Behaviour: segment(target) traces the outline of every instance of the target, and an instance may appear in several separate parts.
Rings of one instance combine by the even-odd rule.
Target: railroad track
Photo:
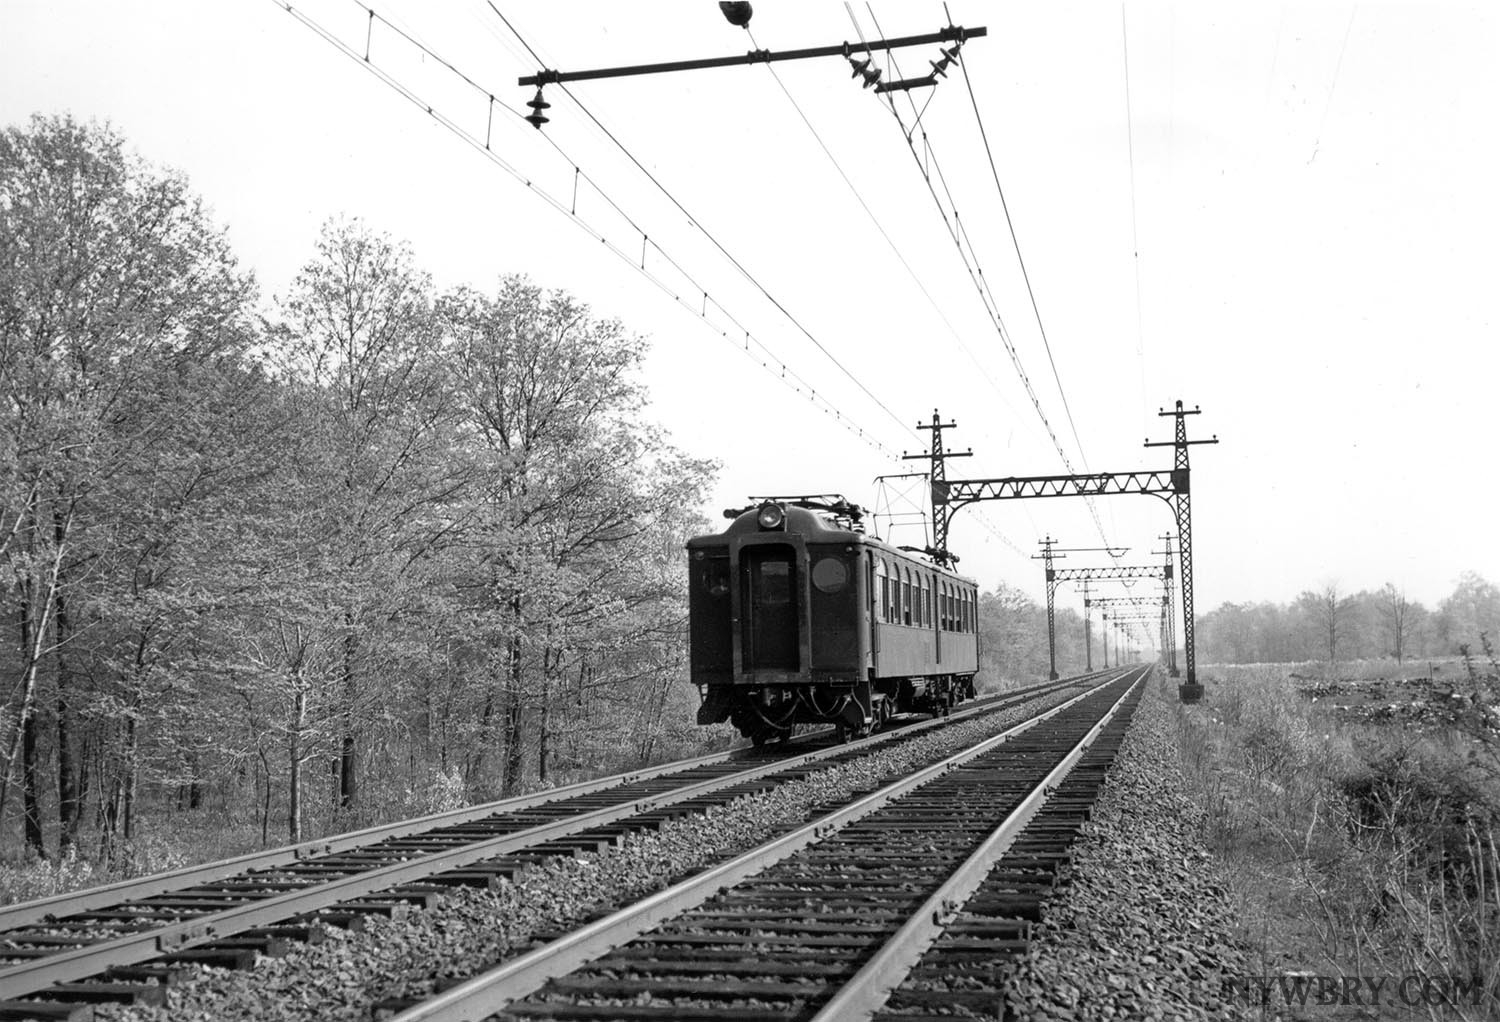
[[[570,933],[554,935],[545,945],[425,1000],[380,1005],[393,1022],[455,1022],[488,1018],[577,1020],[669,1018],[682,1022],[783,1022],[933,1018],[960,1001],[987,1014],[1001,1014],[999,971],[1005,958],[1023,952],[1028,929],[1086,815],[1144,687],[1149,668],[1133,668],[1027,721],[846,804],[822,808],[809,822],[750,851]]]
[[[368,914],[395,914],[412,905],[425,906],[456,885],[495,885],[547,857],[597,851],[625,835],[814,773],[953,721],[1005,710],[1097,678],[1088,676],[1034,686],[955,711],[947,720],[932,720],[842,745],[828,745],[819,734],[781,747],[718,754],[503,801],[0,909],[0,1018],[83,1018],[92,1002],[157,1003],[167,983],[188,964],[246,967],[257,953],[280,954],[290,941],[318,941],[326,925],[357,927]]]

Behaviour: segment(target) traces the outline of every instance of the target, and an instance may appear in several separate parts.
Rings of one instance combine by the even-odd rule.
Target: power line
[[[988,369],[965,343],[958,331],[916,272],[904,254],[853,182],[774,67],[768,62],[765,66],[800,119],[811,134],[842,180],[902,266],[949,331],[960,350],[970,359],[1002,401],[1009,408],[1009,403]],[[758,42],[751,33],[751,44],[759,48]]]
[[[1047,417],[1029,377],[1021,363],[1019,354],[1006,329],[996,301],[985,278],[972,242],[958,217],[957,206],[925,129],[921,130],[922,141],[936,171],[953,212],[953,224],[949,223],[947,212],[933,187],[931,174],[926,165],[917,155],[913,139],[920,124],[920,114],[909,131],[897,109],[894,95],[888,95],[890,111],[895,118],[942,217],[952,236],[967,270],[976,287],[1018,375],[1055,449],[1068,471],[1076,474],[1076,470]],[[964,70],[966,84],[990,161],[992,173],[1004,207],[1005,202],[992,154],[983,127],[963,58],[959,55],[958,62]],[[1086,503],[1098,531],[1106,546],[1111,546],[1093,498],[1086,498]],[[1054,362],[1052,362],[1054,376],[1071,426],[1073,419]],[[863,32],[847,0],[844,6],[863,42]],[[1007,206],[1006,216],[1019,260],[1021,254]],[[1033,294],[1032,305],[1045,342],[1045,332]],[[887,55],[898,76],[902,74],[894,54],[888,51]],[[1073,432],[1081,457],[1087,462],[1075,425]],[[866,3],[877,30],[882,31],[872,8]],[[915,104],[908,95],[908,102],[917,115]],[[965,242],[970,250],[966,257],[963,250]],[[1051,359],[1050,344],[1046,344],[1050,363]],[[970,255],[973,259],[973,266],[968,265]],[[1030,283],[1027,275],[1027,287],[1030,294]],[[1022,261],[1023,276],[1027,272]]]
[[[1039,308],[1019,244],[1018,238],[999,177],[997,168],[967,69],[967,60],[958,59],[968,93],[1010,235],[1029,298],[1059,394],[1085,470],[1089,471],[1087,459],[1055,361]]]
[[[744,278],[748,281],[854,384],[889,417],[915,438],[915,432],[846,367],[752,274],[742,264],[676,197],[588,108],[564,83],[559,87],[652,184],[686,217],[691,225],[703,234]],[[536,52],[500,10],[492,0],[486,0],[487,5],[540,65],[542,61]]]
[[[576,199],[571,206],[557,198],[499,155],[491,146],[489,138],[481,140],[435,108],[371,59],[368,47],[364,55],[286,0],[271,1],[424,112],[432,119],[532,191],[679,304],[712,329],[707,312],[710,301],[736,329],[736,338],[743,334],[743,352],[790,389],[809,400],[863,442],[892,458],[894,453],[797,374],[750,332],[657,243],[651,242],[648,235],[553,141],[553,146],[575,170],[575,185],[582,178],[643,237],[640,262],[577,214]],[[488,99],[491,119],[495,106],[521,121],[525,118],[423,43],[390,22],[381,14],[358,0],[350,0],[367,13],[371,28],[376,19]],[[693,288],[692,298],[702,295],[702,307],[697,307],[644,264],[647,246],[659,253]],[[722,338],[729,340],[728,330],[718,330]],[[749,351],[752,343],[765,357]],[[741,348],[739,339],[728,342]]]

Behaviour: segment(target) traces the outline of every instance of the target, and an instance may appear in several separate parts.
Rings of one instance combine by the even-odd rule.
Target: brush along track
[[[52,1002],[159,1000],[153,980],[166,980],[186,963],[244,966],[258,953],[278,954],[290,939],[317,940],[323,924],[358,925],[365,913],[392,914],[411,904],[424,905],[457,885],[491,885],[540,860],[599,849],[627,832],[658,827],[662,823],[862,756],[888,742],[898,742],[939,725],[929,722],[844,746],[807,751],[780,749],[707,757],[550,793],[407,822],[266,855],[282,857],[257,869],[210,880],[201,879],[227,866],[218,864],[3,910],[0,923],[12,925],[1,937],[0,956],[13,961],[0,967],[0,996],[12,998],[39,993]],[[1057,685],[1040,686],[953,714],[952,720],[996,712],[1080,682],[1077,678]],[[15,1010],[40,1018],[47,1009],[41,1002],[0,1003],[0,1018]],[[110,901],[136,889],[146,892],[132,901]],[[189,882],[173,890],[172,880]]]
[[[1135,669],[1034,719],[854,801],[824,808],[811,823],[621,911],[583,927],[394,1016],[401,1022],[483,1018],[502,1010],[509,1018],[616,1019],[642,1018],[772,1020],[809,1018],[823,1005],[836,1005],[840,1017],[868,1017],[864,994],[880,985],[861,968],[887,969],[902,960],[912,961],[934,934],[933,914],[946,914],[978,880],[1102,730],[1111,714],[1139,692],[1144,669]],[[1029,861],[1044,862],[1060,857],[1048,849],[1030,848]]]

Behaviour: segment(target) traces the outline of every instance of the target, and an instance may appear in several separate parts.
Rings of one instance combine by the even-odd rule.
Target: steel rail
[[[872,1016],[902,983],[936,939],[942,935],[954,915],[974,893],[1054,791],[1061,784],[1132,693],[1149,679],[1151,667],[1134,668],[1142,673],[1074,747],[954,871],[944,882],[812,1018],[810,1022],[863,1022]]]
[[[227,938],[234,934],[391,889],[445,872],[692,799],[766,776],[922,732],[968,716],[999,711],[1047,692],[1029,691],[1008,703],[996,702],[853,742],[783,758],[665,792],[655,793],[451,849],[432,852],[394,863],[157,927],[0,968],[0,1001],[43,992],[54,983],[83,980],[114,966],[129,965]],[[1055,690],[1079,683],[1077,678],[1046,686]]]
[[[1113,677],[1040,714],[864,796],[722,864],[672,886],[467,981],[393,1016],[390,1022],[470,1022],[501,1012],[507,1005],[540,989],[544,984],[637,937],[666,920],[703,903],[714,894],[778,862],[1066,710],[1129,673],[1112,671]]]
[[[729,761],[750,748],[746,745],[724,751],[625,772],[533,793],[386,824],[105,885],[0,907],[0,933],[35,923],[104,908],[250,872],[297,864],[314,857],[352,851],[384,841],[485,819],[498,814],[523,811],[562,800]],[[1042,692],[1055,683],[1046,682],[999,695],[1001,700]],[[977,702],[954,715],[966,715],[992,708],[997,700]],[[883,732],[860,742],[885,740],[900,732]],[[1058,682],[1058,688],[1085,680],[1089,674]],[[823,736],[828,731],[822,730],[798,737],[799,742]],[[859,742],[850,742],[843,749],[860,748]]]

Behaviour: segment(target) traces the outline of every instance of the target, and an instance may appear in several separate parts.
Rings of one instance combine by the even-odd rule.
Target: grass
[[[1270,976],[1299,972],[1337,976],[1456,977],[1485,983],[1484,1001],[1422,1007],[1431,1017],[1492,1018],[1500,1014],[1500,715],[1495,709],[1500,683],[1487,669],[1459,664],[1446,671],[1450,680],[1465,678],[1473,696],[1435,724],[1377,726],[1352,720],[1325,699],[1315,701],[1299,691],[1310,675],[1304,664],[1211,668],[1205,703],[1180,709],[1178,720],[1184,773],[1206,811],[1205,838],[1229,868],[1246,939]],[[1338,665],[1333,675],[1350,681],[1379,677],[1372,665]],[[1321,1008],[1317,1018],[1383,1017],[1353,1010]],[[1395,668],[1385,677],[1413,677],[1416,673]],[[1411,1017],[1409,1007],[1397,1006],[1395,1017]]]

